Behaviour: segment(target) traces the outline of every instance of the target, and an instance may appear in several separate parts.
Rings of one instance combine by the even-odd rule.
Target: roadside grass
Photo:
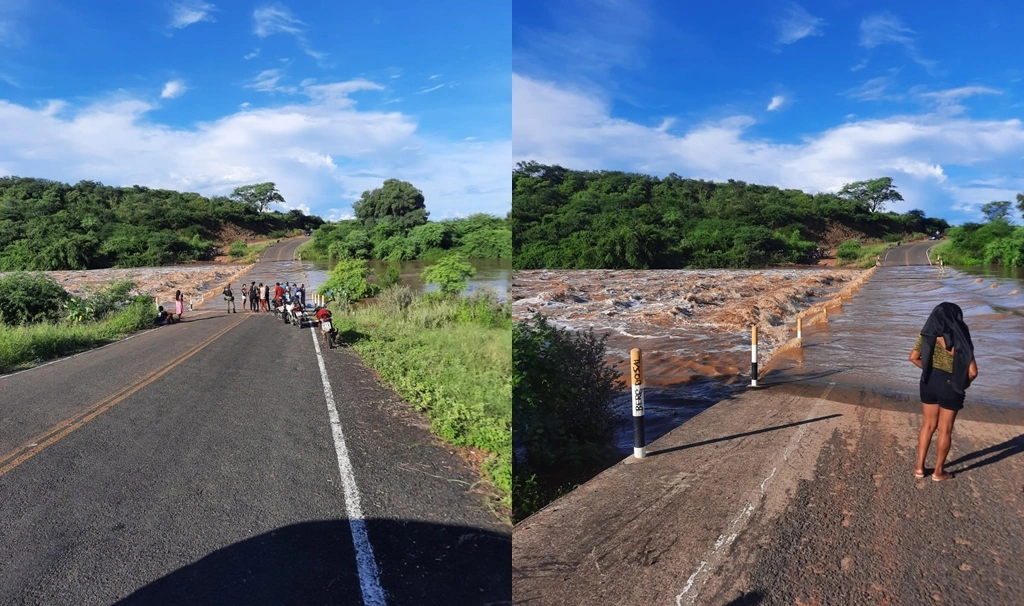
[[[7,373],[29,367],[41,362],[98,347],[118,340],[131,333],[154,326],[155,306],[153,299],[147,295],[139,295],[122,310],[103,320],[70,324],[66,322],[53,323],[49,322],[18,326],[0,325],[0,373]]]
[[[278,240],[269,240],[248,244],[242,241],[234,242],[229,249],[229,255],[233,261],[238,261],[247,264],[255,263],[263,252]]]
[[[846,261],[842,260],[837,260],[836,267],[853,267],[863,269],[874,267],[878,256],[884,256],[885,252],[890,248],[891,243],[881,243],[867,244],[860,247],[858,256],[854,259]]]
[[[349,345],[409,403],[427,416],[435,433],[453,446],[482,451],[481,473],[497,494],[497,502],[504,511],[511,510],[512,341],[511,308],[509,302],[499,303],[493,295],[484,294],[468,297],[414,296],[407,286],[398,286],[385,291],[376,299],[348,309],[334,305],[336,323],[344,343]]]

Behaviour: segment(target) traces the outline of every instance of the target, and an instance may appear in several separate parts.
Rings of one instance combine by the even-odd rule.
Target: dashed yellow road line
[[[158,379],[197,353],[249,318],[246,314],[242,319],[216,333],[192,349],[179,356],[161,368],[151,372],[136,382],[107,397],[80,413],[59,423],[46,432],[26,442],[14,450],[0,457],[0,478],[4,475],[40,452],[81,427],[101,414]]]

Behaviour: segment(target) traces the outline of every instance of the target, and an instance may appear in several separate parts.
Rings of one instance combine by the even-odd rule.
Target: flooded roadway
[[[945,300],[960,304],[972,333],[980,375],[969,391],[964,418],[1024,421],[1024,273],[1008,271],[996,276],[985,270],[962,270],[925,266],[881,267],[862,285],[854,286],[856,270],[795,269],[755,271],[675,271],[617,272],[549,271],[515,272],[512,309],[519,320],[539,310],[559,326],[609,334],[609,362],[624,364],[631,347],[643,348],[647,379],[645,424],[648,441],[653,441],[700,412],[749,385],[749,322],[756,319],[768,342],[760,359],[773,355],[770,365],[762,365],[762,389],[796,389],[809,383],[836,384],[829,399],[917,412],[919,370],[906,359],[932,307]],[[614,442],[622,453],[632,452],[632,435],[628,394],[618,399],[615,409],[622,420]],[[803,348],[778,347],[795,335],[794,317],[806,310]],[[839,295],[843,305],[829,306],[827,322],[814,309]]]
[[[1016,422],[1024,417],[1024,275],[1020,270],[951,269],[931,266],[881,267],[852,297],[839,313],[831,313],[827,324],[817,324],[805,331],[804,347],[783,350],[774,357],[765,374],[763,384],[780,386],[790,382],[836,383],[831,398],[873,406],[917,412],[920,406],[917,389],[920,372],[907,358],[926,319],[934,306],[946,300],[961,306],[974,343],[979,376],[968,392],[963,417],[997,422],[1008,416]]]

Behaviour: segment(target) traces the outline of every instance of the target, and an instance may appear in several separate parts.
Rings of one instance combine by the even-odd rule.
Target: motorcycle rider
[[[335,330],[331,321],[332,313],[325,307],[324,307],[317,310],[315,316],[319,323],[320,329],[324,339],[330,348],[334,348],[333,340],[331,339],[331,335]]]

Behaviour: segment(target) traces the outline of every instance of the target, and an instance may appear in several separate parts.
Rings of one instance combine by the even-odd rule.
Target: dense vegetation
[[[1010,201],[993,201],[983,206],[982,211],[988,221],[984,223],[968,223],[948,229],[949,241],[939,246],[934,253],[942,258],[946,264],[971,265],[996,264],[1011,267],[1024,267],[1024,226],[1015,226],[1009,223],[1010,213]],[[1024,194],[1017,194],[1017,209],[1024,218]]]
[[[309,217],[296,209],[286,213],[264,211],[270,202],[283,200],[272,182],[237,188],[231,197],[205,197],[198,194],[142,187],[112,187],[89,181],[82,181],[74,185],[34,178],[2,177],[0,181],[0,271],[80,269],[149,266],[208,259],[215,254],[215,242],[221,239],[225,229],[275,237],[296,229],[313,229],[324,222],[317,217]]]
[[[481,450],[484,456],[481,471],[496,491],[502,509],[511,509],[512,344],[511,339],[511,307],[484,293],[463,297],[438,293],[416,296],[407,286],[395,285],[377,295],[375,301],[354,306],[342,298],[331,304],[337,314],[334,319],[343,339],[407,401],[427,416],[435,433],[455,446]]]
[[[901,214],[883,211],[886,202],[902,199],[888,177],[848,184],[838,193],[809,193],[731,180],[725,183],[683,178],[673,173],[664,178],[612,171],[575,171],[560,167],[521,162],[513,172],[513,203],[510,218],[513,235],[514,267],[521,269],[542,268],[582,269],[595,268],[741,268],[813,261],[817,248],[831,250],[850,239],[898,241],[914,233],[944,231],[949,225],[942,219],[927,218],[920,209]]]
[[[377,259],[397,261],[415,259],[437,259],[455,252],[465,258],[512,258],[512,235],[508,220],[486,214],[478,214],[462,219],[429,222],[423,194],[407,182],[389,179],[380,188],[362,193],[361,199],[354,204],[356,219],[321,225],[313,234],[313,240],[299,250],[304,259]]]
[[[132,332],[154,326],[155,310],[153,297],[131,294],[134,286],[130,281],[116,282],[85,297],[77,297],[67,292],[50,277],[40,274],[16,273],[0,278],[0,372],[7,372],[42,361],[74,353],[114,341]]]
[[[516,521],[523,519],[599,471],[610,455],[610,437],[616,420],[611,405],[623,386],[616,380],[617,374],[605,361],[607,335],[599,338],[592,333],[573,333],[551,326],[541,314],[529,321],[516,323],[513,329],[513,437],[516,453],[513,469],[513,516]]]

